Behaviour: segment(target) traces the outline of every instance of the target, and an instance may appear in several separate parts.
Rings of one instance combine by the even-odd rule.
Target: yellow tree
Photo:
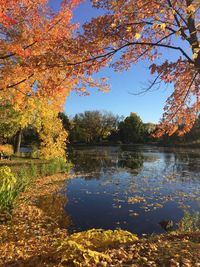
[[[81,65],[76,63],[82,61],[82,54],[78,45],[74,37],[74,32],[78,26],[71,23],[72,14],[73,8],[81,1],[77,0],[69,0],[62,1],[60,10],[57,14],[48,8],[48,0],[2,0],[0,8],[0,99],[4,106],[8,103],[20,114],[20,126],[22,129],[29,124],[34,124],[34,120],[38,110],[41,110],[41,102],[46,113],[37,117],[45,121],[45,116],[53,118],[52,112],[54,112],[54,118],[56,118],[58,112],[62,110],[66,98],[71,90],[76,90],[86,94],[86,85],[101,87],[102,81],[95,81],[90,77],[91,72],[86,73]],[[52,131],[46,125],[46,130]]]

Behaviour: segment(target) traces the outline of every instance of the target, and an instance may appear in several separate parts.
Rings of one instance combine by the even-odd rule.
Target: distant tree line
[[[156,130],[157,125],[153,123],[144,123],[138,115],[133,112],[128,116],[124,118],[107,111],[99,111],[87,111],[77,114],[73,118],[69,118],[64,112],[58,114],[58,118],[62,123],[63,127],[68,133],[68,139],[65,143],[76,144],[125,144],[148,143],[160,143],[161,145],[186,144],[195,144],[200,143],[200,115],[192,130],[184,136],[180,137],[175,134],[171,136],[165,135],[159,139],[152,138],[152,135]],[[4,112],[0,112],[1,116],[0,125],[0,143],[8,143],[12,144],[14,148],[19,145],[19,132],[16,113],[9,107],[3,109]],[[30,125],[21,131],[20,132],[21,135],[20,140],[23,146],[29,146],[33,148],[39,147],[42,141],[39,135],[33,125]]]
[[[70,120],[65,113],[59,113],[59,118],[62,120],[64,128],[68,131],[69,135],[69,142],[72,144],[80,143],[89,144],[118,143],[127,144],[146,143],[150,143],[154,142],[168,145],[172,144],[191,143],[200,143],[200,115],[192,130],[184,136],[180,138],[176,133],[171,136],[165,135],[159,139],[155,139],[152,134],[157,130],[157,125],[154,123],[144,123],[141,119],[137,114],[133,112],[128,116],[124,118],[107,111],[85,111],[85,112],[77,114],[72,118]],[[181,124],[179,127],[182,128]]]
[[[60,113],[59,116],[62,121],[65,128],[69,133],[69,139],[70,143],[83,143],[87,144],[108,143],[140,143],[148,141],[152,139],[151,134],[155,129],[156,125],[152,123],[143,123],[140,117],[136,113],[132,113],[125,118],[115,115],[110,112],[104,111],[85,111],[85,112],[77,114],[70,120],[64,113]]]

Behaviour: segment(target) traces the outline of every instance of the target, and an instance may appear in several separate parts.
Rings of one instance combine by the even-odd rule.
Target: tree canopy
[[[80,39],[87,49],[90,55],[89,64],[98,69],[106,63],[118,71],[127,70],[132,64],[136,64],[140,60],[148,59],[150,63],[149,67],[151,74],[156,76],[147,90],[163,82],[166,84],[173,84],[174,88],[173,92],[167,100],[157,137],[165,133],[171,135],[178,130],[179,136],[190,130],[194,124],[200,108],[200,103],[199,99],[200,93],[199,87],[200,81],[200,52],[199,31],[200,27],[199,22],[199,0],[177,0],[151,1],[147,0],[131,1],[118,0],[114,1],[110,0],[92,0],[93,6],[97,8],[102,8],[106,10],[106,14],[92,19],[92,22],[84,24],[84,33],[80,35]],[[176,52],[176,59],[165,59],[164,53],[168,48]],[[185,126],[179,129],[180,124]],[[116,53],[120,55],[115,57]]]
[[[124,121],[120,122],[119,127],[119,132],[120,140],[125,143],[133,143],[142,142],[144,137],[144,126],[142,121],[139,116],[135,113],[131,113],[130,116],[126,117]]]
[[[77,0],[62,1],[60,11],[56,13],[48,7],[48,0],[38,0],[34,1],[30,0],[2,0],[0,9],[0,99],[2,106],[11,105],[12,109],[20,114],[19,125],[21,130],[31,124],[39,131],[41,136],[47,133],[47,128],[52,135],[54,127],[50,127],[50,118],[55,120],[55,125],[61,125],[57,115],[62,109],[67,97],[72,89],[87,95],[86,86],[96,87],[100,88],[105,84],[104,80],[100,81],[94,81],[91,76],[91,72],[85,72],[82,66],[78,64],[82,59],[82,51],[80,51],[80,43],[78,44],[74,36],[74,33],[78,25],[71,23],[73,9],[81,2]],[[63,131],[59,131],[61,136]],[[59,145],[63,148],[63,143]],[[62,137],[57,140],[63,140]]]
[[[105,139],[111,135],[112,131],[116,130],[118,125],[119,120],[119,116],[114,116],[113,114],[109,112],[91,111],[86,111],[83,113],[76,114],[72,122],[73,126],[70,132],[70,140],[73,142],[95,143],[96,143]]]
[[[142,0],[136,1],[108,0],[92,1],[94,7],[105,9],[104,15],[94,18],[83,26],[83,31],[77,32],[78,25],[71,23],[73,10],[82,0],[62,0],[59,12],[55,12],[49,8],[48,0],[17,0],[2,0],[0,9],[0,101],[4,111],[8,104],[18,116],[18,122],[19,129],[23,129],[30,125],[34,125],[42,138],[49,133],[49,144],[55,140],[60,140],[60,147],[63,148],[64,130],[60,120],[57,115],[62,109],[68,95],[73,89],[82,94],[88,94],[87,87],[95,87],[107,91],[108,87],[106,78],[98,79],[93,79],[91,75],[107,65],[118,71],[127,70],[131,65],[136,63],[140,60],[148,59],[150,63],[150,72],[155,77],[148,89],[163,82],[167,84],[173,84],[174,90],[167,100],[157,137],[166,133],[170,135],[177,131],[180,136],[189,131],[195,123],[200,107],[200,92],[199,88],[200,80],[199,7],[198,0],[171,0],[157,1]],[[163,49],[170,49],[176,52],[177,56],[170,60],[164,57]],[[58,125],[59,133],[55,133],[49,119],[55,120],[55,125]]]

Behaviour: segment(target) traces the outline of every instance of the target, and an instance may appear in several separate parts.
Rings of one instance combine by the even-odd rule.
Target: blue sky
[[[144,122],[158,122],[162,115],[164,104],[171,91],[171,88],[165,86],[156,91],[147,93],[144,95],[136,96],[129,93],[132,92],[138,92],[144,88],[152,78],[148,69],[148,61],[142,61],[135,65],[128,71],[122,73],[120,72],[115,72],[111,69],[107,68],[98,73],[98,77],[109,77],[109,82],[111,86],[111,91],[105,94],[94,89],[89,91],[91,96],[79,96],[73,91],[66,101],[65,109],[66,115],[72,116],[78,113],[83,112],[86,110],[107,110],[119,115],[128,116],[132,112],[136,112]],[[100,11],[92,8],[88,0],[86,1],[75,10],[73,21],[82,23],[90,20],[91,17],[98,15]],[[60,0],[50,0],[49,3],[55,10],[59,9]],[[174,57],[173,53],[169,50],[165,56],[169,58]]]

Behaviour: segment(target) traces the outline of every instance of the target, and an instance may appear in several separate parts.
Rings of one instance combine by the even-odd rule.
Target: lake
[[[138,234],[139,236],[165,232],[161,222],[173,220],[173,229],[177,228],[178,223],[183,216],[185,211],[194,212],[200,210],[200,151],[197,149],[165,148],[153,146],[123,146],[103,147],[97,146],[95,147],[81,147],[70,150],[69,157],[74,166],[72,171],[76,178],[70,180],[66,180],[65,184],[61,191],[62,195],[66,198],[65,212],[70,219],[69,231],[74,232],[87,230],[92,228],[115,229],[119,228],[125,230]]]

